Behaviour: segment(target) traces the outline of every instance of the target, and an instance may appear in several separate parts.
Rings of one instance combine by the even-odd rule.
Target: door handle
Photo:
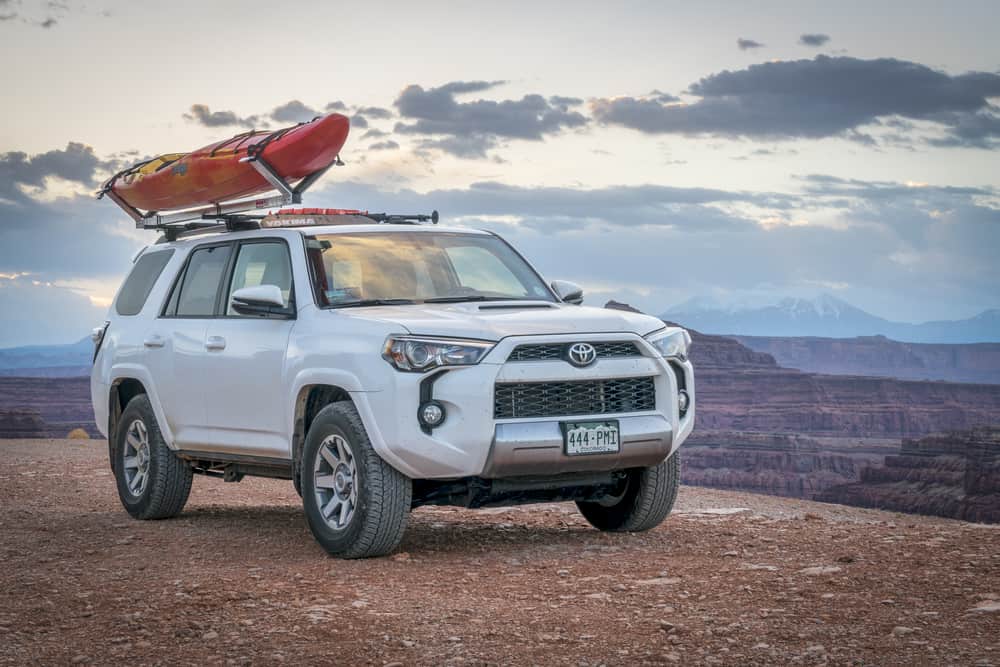
[[[143,345],[148,348],[162,348],[165,344],[165,339],[158,335],[153,335],[143,340]]]
[[[205,348],[208,350],[221,350],[225,349],[226,345],[226,341],[223,337],[219,336],[209,336],[205,343]]]

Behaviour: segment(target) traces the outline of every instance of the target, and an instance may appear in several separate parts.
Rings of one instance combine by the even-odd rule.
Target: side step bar
[[[288,480],[293,479],[292,461],[277,458],[249,456],[185,450],[175,452],[178,457],[189,462],[194,472],[209,476],[222,478],[225,482],[240,482],[246,475]]]

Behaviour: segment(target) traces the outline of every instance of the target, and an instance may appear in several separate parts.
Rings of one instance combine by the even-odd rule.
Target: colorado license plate
[[[619,431],[619,424],[617,420],[607,420],[603,421],[583,422],[562,422],[564,441],[564,450],[567,455],[578,455],[612,453],[616,453],[620,450]]]

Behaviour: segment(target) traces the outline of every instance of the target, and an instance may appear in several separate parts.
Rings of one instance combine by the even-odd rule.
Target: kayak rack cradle
[[[302,194],[333,166],[344,165],[339,156],[329,165],[306,176],[293,186],[286,181],[260,156],[247,156],[239,161],[248,163],[262,175],[278,194],[263,198],[217,203],[208,206],[164,214],[156,211],[143,212],[131,205],[111,189],[106,190],[103,194],[110,198],[135,221],[137,229],[162,230],[172,235],[182,231],[227,224],[229,218],[239,218],[235,214],[247,211],[273,208],[302,202]]]

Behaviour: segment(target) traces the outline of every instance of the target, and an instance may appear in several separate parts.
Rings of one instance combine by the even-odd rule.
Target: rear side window
[[[197,249],[192,252],[181,280],[174,288],[165,314],[169,316],[184,317],[202,317],[214,315],[220,284],[226,268],[231,250],[230,244]]]
[[[137,261],[126,279],[118,295],[115,306],[116,311],[119,315],[128,316],[137,315],[142,309],[154,285],[175,251],[171,249],[143,254]]]

